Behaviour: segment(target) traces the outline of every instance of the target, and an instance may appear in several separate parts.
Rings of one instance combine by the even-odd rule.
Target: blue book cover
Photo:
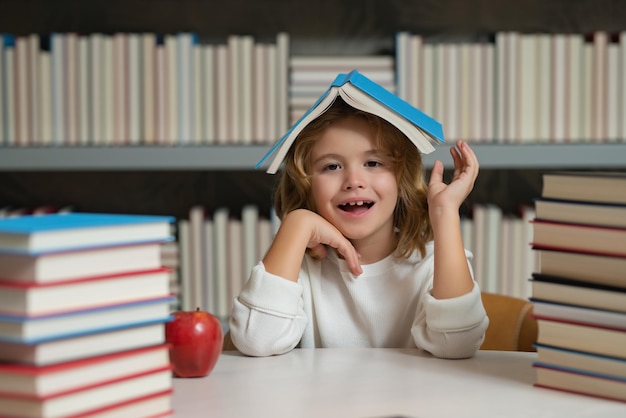
[[[442,143],[444,142],[444,135],[441,123],[423,112],[362,74],[355,70],[346,74],[340,74],[330,86],[340,86],[349,83],[357,87],[380,103],[386,106],[415,125],[428,134],[434,139]]]
[[[99,227],[121,225],[156,223],[173,223],[175,218],[168,216],[148,215],[88,213],[71,212],[69,213],[60,213],[37,215],[27,215],[11,218],[0,219],[0,233],[5,234],[29,234],[37,232],[62,230],[92,227]]]
[[[159,318],[147,320],[136,320],[129,318],[127,322],[114,325],[110,325],[103,327],[77,331],[70,331],[55,335],[33,338],[17,338],[0,336],[0,344],[3,343],[25,345],[32,346],[45,343],[77,338],[98,334],[110,333],[110,332],[137,328],[149,325],[158,325],[163,324],[172,320],[171,314],[167,315],[167,316]]]
[[[170,305],[174,301],[174,296],[169,296],[144,300],[132,301],[120,304],[82,309],[54,314],[35,317],[5,314],[0,314],[0,342],[6,342],[22,344],[38,344],[44,342],[76,337],[151,324],[168,322],[172,320]]]
[[[268,152],[257,164],[256,168],[261,167],[271,156],[275,156],[266,171],[271,174],[277,171],[287,152],[302,129],[331,106],[337,96],[341,96],[349,105],[380,116],[396,126],[414,143],[421,153],[427,154],[435,150],[432,144],[444,143],[443,129],[441,123],[413,106],[399,97],[357,71],[357,69],[350,72],[338,74],[327,90]],[[358,96],[357,101],[351,100]]]
[[[85,213],[70,212],[39,215],[27,215],[11,218],[0,219],[0,251],[9,252],[36,254],[115,245],[148,242],[171,240],[171,227],[175,219],[170,216],[123,214]]]

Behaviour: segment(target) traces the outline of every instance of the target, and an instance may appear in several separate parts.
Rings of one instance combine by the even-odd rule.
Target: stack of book
[[[533,249],[539,253],[539,266],[531,282],[534,313],[538,321],[537,360],[534,364],[536,371],[536,386],[610,399],[626,401],[626,173],[560,172],[544,174],[542,197],[536,201],[536,217],[533,221]]]
[[[169,273],[161,264],[161,245],[172,238],[172,218],[163,216],[67,213],[63,214],[28,215],[0,220],[0,416],[47,417],[67,416],[114,417],[161,416],[171,414],[172,381],[168,350],[164,335],[164,325],[170,318]]]

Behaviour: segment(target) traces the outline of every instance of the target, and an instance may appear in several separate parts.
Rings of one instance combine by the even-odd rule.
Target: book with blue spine
[[[435,145],[443,143],[444,139],[442,124],[354,69],[351,73],[339,73],[327,90],[314,104],[269,151],[257,164],[256,168],[261,167],[270,157],[274,156],[266,171],[272,175],[277,172],[289,149],[297,137],[304,128],[330,107],[339,95],[347,104],[355,108],[378,116],[386,120],[405,134],[422,154],[429,154],[435,150]]]
[[[175,218],[168,216],[89,213],[69,212],[71,213],[56,213],[41,215],[26,215],[12,218],[0,219],[0,252],[36,254],[51,252],[57,252],[88,248],[94,248],[126,244],[135,244],[151,242],[164,242],[172,239],[172,224]]]
[[[4,314],[0,313],[0,341],[29,345],[99,333],[141,326],[168,322],[172,319],[170,313],[170,304],[174,300],[173,296],[165,296],[143,300],[139,300],[122,303],[75,310],[48,315],[28,316]]]
[[[165,343],[164,321],[155,321],[132,327],[118,327],[109,331],[85,333],[72,337],[48,340],[37,343],[27,344],[0,340],[0,364],[9,363],[17,363],[38,366],[43,366],[51,364],[56,364],[79,359],[86,359],[94,356],[118,352]]]
[[[174,297],[168,296],[88,308],[46,315],[32,316],[14,315],[0,313],[0,342],[31,345],[94,334],[103,333],[146,325],[163,323],[171,321],[170,305]]]

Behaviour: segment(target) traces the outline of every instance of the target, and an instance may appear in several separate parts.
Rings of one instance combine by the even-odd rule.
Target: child
[[[478,161],[466,142],[459,141],[451,150],[455,173],[450,184],[442,182],[443,166],[438,160],[434,165],[429,184],[425,183],[422,161],[418,149],[398,129],[379,117],[351,108],[338,98],[332,107],[304,128],[288,152],[275,195],[275,206],[281,225],[265,257],[254,269],[241,294],[235,299],[230,322],[230,333],[234,344],[243,353],[254,357],[287,353],[299,344],[302,348],[325,347],[417,347],[443,358],[463,358],[472,356],[481,345],[488,322],[470,266],[471,253],[464,250],[460,229],[459,207],[472,189],[478,173]]]

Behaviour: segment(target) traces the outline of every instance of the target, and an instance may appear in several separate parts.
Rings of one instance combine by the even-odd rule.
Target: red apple
[[[173,320],[166,323],[165,328],[166,341],[170,344],[170,361],[172,365],[174,375],[178,377],[200,377],[208,375],[214,367],[222,350],[223,342],[223,334],[221,324],[217,317],[198,308],[194,311],[177,311],[172,313]]]

